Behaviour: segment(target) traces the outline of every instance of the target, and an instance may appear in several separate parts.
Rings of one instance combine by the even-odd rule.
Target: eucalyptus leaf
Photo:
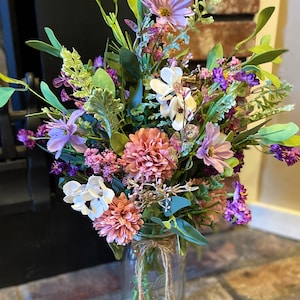
[[[268,141],[268,143],[273,142],[271,143],[275,143],[287,140],[290,138],[299,131],[299,127],[294,123],[292,122],[288,122],[290,123],[282,124],[275,124],[268,126],[262,128],[258,130],[257,137],[260,138],[264,143],[264,140]]]
[[[49,54],[56,57],[61,57],[60,54],[60,49],[56,48],[49,44],[42,41],[36,40],[30,40],[26,41],[26,44],[31,47],[35,49]]]
[[[45,27],[44,29],[47,36],[53,47],[54,47],[59,50],[63,49],[62,48],[62,46],[56,37],[53,31],[49,27]]]
[[[55,95],[50,89],[48,85],[43,81],[41,81],[40,86],[41,91],[44,97],[46,102],[55,108],[63,112],[67,112],[67,109],[63,106]]]
[[[170,205],[170,209],[169,209],[165,212],[165,216],[169,217],[178,211],[183,208],[191,205],[191,202],[187,198],[179,196],[172,196],[171,198]]]
[[[10,98],[15,91],[15,89],[11,87],[0,87],[0,107],[2,107],[6,105],[6,104],[10,99]]]
[[[176,218],[176,222],[171,222],[171,227],[170,231],[171,231],[186,240],[193,243],[200,245],[205,245],[208,243],[206,238],[194,227],[191,224],[184,220],[179,218]]]

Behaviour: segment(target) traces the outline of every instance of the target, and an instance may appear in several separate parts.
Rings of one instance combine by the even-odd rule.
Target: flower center
[[[164,17],[168,17],[171,16],[171,11],[167,8],[162,8],[159,10],[159,14]]]
[[[209,147],[208,152],[208,154],[211,158],[214,154],[214,147]]]

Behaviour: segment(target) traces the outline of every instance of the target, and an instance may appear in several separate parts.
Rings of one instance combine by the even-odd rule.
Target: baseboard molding
[[[273,233],[282,236],[300,241],[300,211],[296,211],[276,206],[257,202],[248,204],[252,212],[252,220],[249,226],[254,228]]]

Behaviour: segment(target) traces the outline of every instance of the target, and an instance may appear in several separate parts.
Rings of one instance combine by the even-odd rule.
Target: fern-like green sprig
[[[123,117],[124,106],[120,99],[114,99],[111,92],[105,89],[104,90],[99,88],[94,90],[88,101],[84,104],[84,108],[88,114],[94,114],[94,118],[101,122],[101,123],[110,139],[114,132],[117,132],[121,126]]]

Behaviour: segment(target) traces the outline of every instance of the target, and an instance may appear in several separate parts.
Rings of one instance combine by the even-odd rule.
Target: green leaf
[[[35,49],[49,54],[56,57],[61,57],[60,54],[60,49],[56,48],[49,44],[42,41],[36,40],[29,40],[25,42],[27,45]]]
[[[218,58],[222,58],[223,56],[223,48],[221,44],[222,43],[218,43],[209,51],[207,60],[206,67],[207,68],[210,70],[218,66],[217,61]]]
[[[138,23],[140,23],[142,14],[142,3],[141,1],[133,0],[127,0],[128,4],[128,5],[133,13]]]
[[[132,87],[130,87],[130,96],[128,100],[128,105],[130,108],[134,108],[138,107],[138,105],[142,103],[143,95],[143,84],[142,80],[143,79],[139,80],[137,84],[135,89]]]
[[[256,54],[252,56],[249,60],[245,61],[242,65],[259,65],[264,63],[271,62],[279,56],[284,53],[288,51],[287,49],[274,49],[260,54]]]
[[[300,137],[299,135],[295,135],[290,138],[286,140],[280,142],[280,144],[286,146],[291,147],[295,147],[300,146]]]
[[[257,137],[262,140],[262,142],[272,143],[276,143],[287,140],[290,138],[299,131],[299,127],[294,123],[292,122],[288,122],[290,123],[282,124],[276,124],[264,127],[259,130],[257,134]]]
[[[171,198],[170,205],[170,209],[169,209],[165,212],[165,216],[169,217],[178,211],[183,208],[191,205],[191,202],[187,198],[179,196],[172,196]]]
[[[118,194],[119,194],[125,190],[123,185],[121,181],[117,178],[113,176],[112,178],[112,182],[111,180],[112,187],[115,193]]]
[[[110,142],[112,148],[115,153],[121,156],[122,156],[123,153],[125,148],[125,144],[129,141],[129,138],[124,134],[118,132],[114,132],[111,137]]]
[[[113,97],[115,97],[115,85],[112,79],[109,75],[104,69],[100,68],[99,67],[93,76],[92,81],[93,86],[99,88],[106,89],[110,91]]]
[[[171,231],[176,234],[188,241],[199,245],[205,245],[208,243],[206,238],[194,227],[191,224],[184,220],[179,218],[176,218],[176,222],[171,222],[171,227],[170,231]]]
[[[276,75],[261,69],[261,73],[266,77],[273,83],[275,87],[279,89],[281,85],[281,81],[280,80]]]
[[[57,39],[54,33],[49,27],[45,27],[44,29],[47,36],[53,47],[59,50],[63,49],[62,48],[62,45],[60,43]]]
[[[124,246],[120,245],[118,245],[115,243],[108,243],[109,246],[113,252],[114,256],[115,256],[116,260],[120,260],[122,258],[124,250]]]
[[[155,217],[152,217],[151,220],[155,223],[159,224],[184,239],[190,242],[200,245],[207,245],[207,239],[194,227],[189,223],[182,219],[172,216],[170,220],[168,221],[163,221],[159,218]]]
[[[235,50],[238,51],[241,46],[246,43],[253,38],[261,31],[272,15],[275,9],[275,7],[268,7],[260,11],[260,12],[257,19],[256,26],[256,27],[253,33],[248,37],[242,41],[238,43],[235,47]]]
[[[23,81],[12,78],[7,76],[2,73],[0,73],[0,79],[7,83],[10,83],[25,86],[23,87],[28,88],[28,85]]]
[[[10,87],[0,87],[0,107],[3,107],[9,100],[12,95],[15,91],[15,89]]]
[[[245,140],[249,136],[256,134],[260,128],[266,124],[266,123],[270,121],[271,120],[267,120],[254,127],[239,134],[233,139],[232,144],[234,145],[239,143]]]
[[[135,54],[131,51],[124,47],[123,46],[120,50],[120,62],[124,70],[130,74],[135,80],[139,80],[140,78],[140,74],[139,63],[137,58]]]
[[[55,95],[50,89],[48,85],[43,81],[41,81],[40,86],[41,91],[44,97],[46,102],[55,108],[63,112],[67,112],[67,109],[63,106]]]

